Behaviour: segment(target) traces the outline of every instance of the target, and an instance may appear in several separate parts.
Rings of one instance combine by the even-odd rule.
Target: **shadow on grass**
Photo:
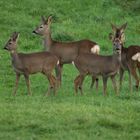
[[[118,99],[123,100],[131,100],[140,101],[140,97],[137,93],[137,95],[124,95],[118,96]]]
[[[119,123],[116,119],[115,123],[114,121],[103,118],[101,119],[96,123],[100,126],[103,127],[110,129],[117,130],[123,130],[123,126],[120,124]]]

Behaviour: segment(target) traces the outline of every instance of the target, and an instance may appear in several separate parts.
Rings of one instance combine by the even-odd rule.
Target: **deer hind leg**
[[[130,71],[128,71],[129,77],[129,85],[130,93],[132,93],[132,80]]]
[[[20,77],[20,74],[18,73],[16,73],[16,79],[15,86],[13,94],[15,97],[16,93],[17,89],[18,89],[18,85]]]
[[[111,78],[114,90],[116,95],[118,95],[117,85],[116,84],[115,75],[112,75]]]
[[[53,84],[54,95],[56,95],[57,82],[55,76],[51,75],[52,84]]]
[[[107,94],[106,95],[107,83],[108,77],[104,76],[102,77],[103,79],[103,95],[106,96]]]
[[[130,72],[135,79],[136,81],[136,88],[138,91],[139,83],[139,79],[137,74],[136,67],[135,65],[129,65]]]
[[[46,95],[50,95],[50,92],[53,91],[54,91],[54,95],[56,91],[55,87],[56,85],[56,80],[54,76],[50,73],[48,74],[44,74],[47,76],[49,83],[49,87],[47,92]]]
[[[98,83],[99,79],[97,77],[96,79],[96,91],[98,91]]]
[[[85,77],[84,75],[81,75],[80,79],[79,88],[81,95],[83,95],[82,85]]]
[[[29,76],[28,74],[24,74],[24,77],[26,82],[28,93],[28,95],[32,95],[30,87],[30,83]]]
[[[74,82],[75,94],[76,96],[78,92],[78,90],[80,79],[80,75],[79,75],[75,78]]]
[[[55,70],[57,79],[58,87],[60,87],[62,82],[62,74],[63,64],[58,64],[60,65],[56,66]]]

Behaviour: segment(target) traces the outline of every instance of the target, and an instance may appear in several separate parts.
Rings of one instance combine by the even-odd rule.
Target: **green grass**
[[[74,92],[73,81],[78,73],[76,69],[71,65],[65,65],[64,68],[62,88],[58,92],[57,96],[44,97],[44,93],[47,91],[48,82],[46,78],[40,74],[37,74],[30,77],[31,81],[31,88],[33,93],[32,97],[27,96],[26,86],[23,77],[20,80],[18,92],[16,97],[12,96],[15,79],[15,74],[11,65],[11,59],[9,53],[2,49],[13,31],[20,31],[20,35],[18,51],[23,52],[35,52],[43,50],[40,37],[31,34],[32,32],[39,23],[41,14],[47,16],[51,14],[55,17],[55,21],[52,25],[52,37],[57,40],[65,41],[78,40],[87,38],[96,42],[101,46],[101,54],[112,54],[112,45],[108,38],[108,35],[111,31],[110,22],[120,25],[128,21],[128,26],[126,30],[126,47],[132,44],[139,44],[140,40],[139,36],[140,32],[140,4],[139,0],[116,0],[112,1],[98,0],[91,1],[83,0],[71,0],[67,1],[61,0],[57,1],[47,0],[0,0],[0,42],[1,46],[0,53],[0,122],[0,140],[80,140],[91,140],[95,139],[102,140],[114,139],[125,140],[136,140],[140,139],[140,97],[139,92],[134,91],[132,95],[130,95],[128,84],[128,75],[126,72],[123,83],[123,87],[120,93],[120,96],[115,97],[110,79],[108,82],[108,97],[102,97],[102,82],[100,79],[98,93],[93,89],[89,89],[91,78],[87,77],[84,83],[84,96],[74,96]]]

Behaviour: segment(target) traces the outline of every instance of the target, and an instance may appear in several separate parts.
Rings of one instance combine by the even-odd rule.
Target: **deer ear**
[[[41,20],[43,24],[46,24],[47,22],[46,18],[43,16],[41,16]]]
[[[19,36],[19,32],[14,32],[12,36],[13,41],[16,41],[17,40]]]
[[[125,30],[127,26],[127,23],[123,24],[120,28],[120,30]]]
[[[117,28],[114,24],[111,23],[112,30],[115,32],[116,32]]]
[[[123,32],[120,37],[120,39],[124,44],[125,40],[125,36]]]
[[[52,15],[50,15],[47,20],[48,24],[51,24],[52,22],[52,18],[53,20]]]
[[[109,33],[109,40],[113,41],[114,36],[113,33]]]

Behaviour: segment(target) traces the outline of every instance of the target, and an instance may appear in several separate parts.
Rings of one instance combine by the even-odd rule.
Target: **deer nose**
[[[36,34],[36,33],[35,29],[32,33]]]
[[[9,50],[7,49],[9,48],[5,47],[2,49]]]

